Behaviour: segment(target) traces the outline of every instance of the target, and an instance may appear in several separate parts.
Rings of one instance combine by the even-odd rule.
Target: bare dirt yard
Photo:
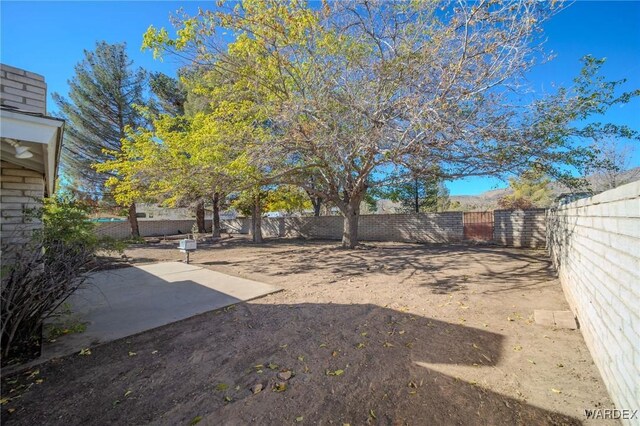
[[[533,309],[564,310],[569,309],[545,252],[484,246],[437,246],[374,242],[352,252],[339,249],[336,242],[282,240],[256,245],[237,237],[214,244],[201,244],[191,261],[207,268],[284,287],[282,292],[189,319],[91,349],[91,355],[71,355],[3,379],[2,422],[8,424],[230,424],[351,424],[425,425],[454,424],[586,424],[585,409],[613,407],[579,331],[537,326],[533,321]],[[175,242],[135,246],[125,252],[134,263],[182,259]]]

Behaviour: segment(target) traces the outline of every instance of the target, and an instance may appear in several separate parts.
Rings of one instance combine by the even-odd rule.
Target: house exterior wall
[[[3,64],[0,64],[0,105],[36,113],[46,114],[46,84],[43,76]]]
[[[2,161],[0,165],[0,191],[1,203],[0,207],[1,233],[0,237],[4,243],[11,242],[22,242],[29,238],[33,230],[41,229],[42,225],[40,221],[29,217],[28,211],[41,207],[45,189],[45,179],[43,174]]]
[[[572,310],[577,317],[586,343],[608,389],[610,395],[618,409],[639,409],[640,395],[640,180],[586,199],[585,198],[548,212],[548,249],[555,265],[566,297]]]

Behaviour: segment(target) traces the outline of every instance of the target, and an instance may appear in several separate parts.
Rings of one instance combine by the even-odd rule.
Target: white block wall
[[[494,234],[493,239],[497,244],[513,247],[545,248],[546,242],[546,209],[531,209],[529,210],[494,210]]]
[[[580,200],[548,213],[547,235],[550,254],[557,269],[566,296],[571,308],[578,318],[584,338],[612,398],[618,409],[640,409],[640,180],[586,199]]]
[[[0,105],[15,108],[24,111],[46,114],[46,84],[43,76],[4,64],[0,64]]]
[[[45,188],[44,174],[2,161],[0,165],[1,193],[0,215],[1,225],[1,238],[4,243],[11,242],[20,243],[28,239],[33,230],[42,228],[40,220],[35,220],[30,212],[40,208]]]

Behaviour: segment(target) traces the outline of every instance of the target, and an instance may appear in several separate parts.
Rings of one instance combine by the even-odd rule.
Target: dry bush
[[[20,356],[26,345],[31,346],[40,340],[42,324],[63,302],[87,280],[94,257],[93,252],[85,245],[59,241],[48,241],[45,248],[36,237],[24,244],[12,244],[10,237],[7,242],[3,241],[2,248],[3,263],[2,272],[0,313],[1,317],[2,347],[2,360],[3,364],[10,358]]]

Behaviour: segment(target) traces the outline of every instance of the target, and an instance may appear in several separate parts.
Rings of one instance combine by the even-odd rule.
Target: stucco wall
[[[548,248],[559,275],[566,298],[579,321],[581,330],[591,354],[618,409],[639,409],[640,397],[640,180],[589,198],[577,201],[548,213]]]

